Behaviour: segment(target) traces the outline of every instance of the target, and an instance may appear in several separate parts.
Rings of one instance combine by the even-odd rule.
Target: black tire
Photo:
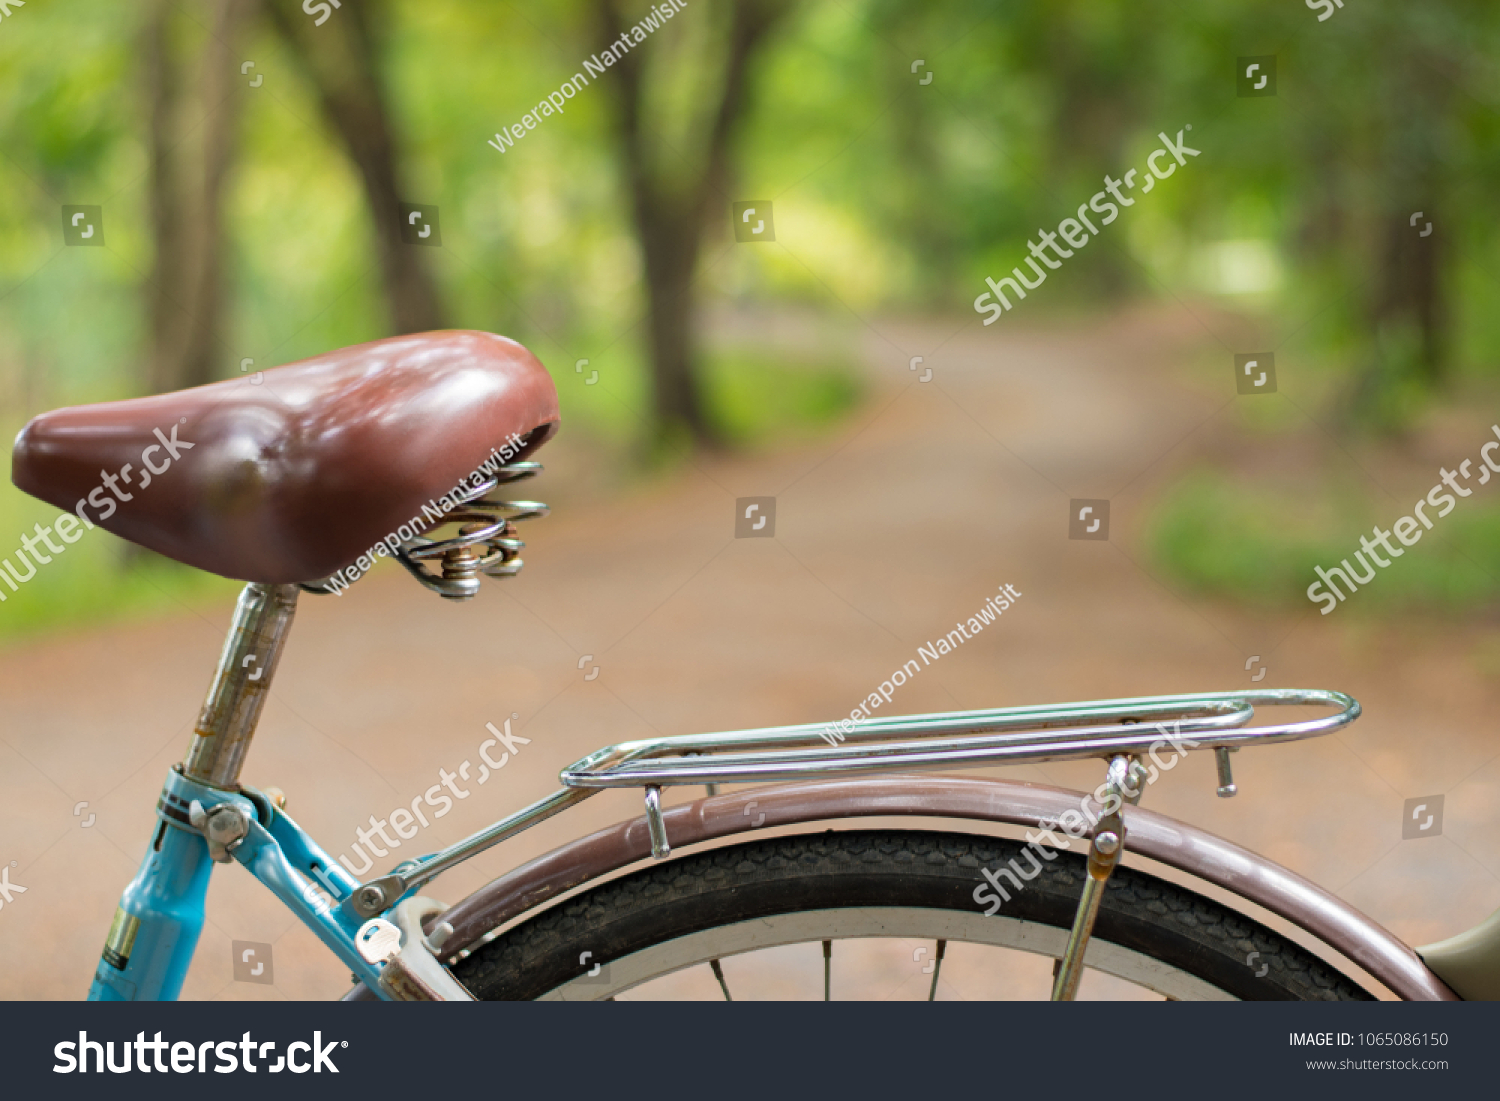
[[[673,859],[586,891],[533,917],[480,946],[453,965],[454,974],[482,1000],[530,1000],[581,977],[580,955],[587,950],[601,964],[692,934],[758,918],[852,907],[910,907],[975,914],[987,908],[974,902],[982,868],[996,870],[1012,861],[1029,870],[1022,843],[1005,839],[941,832],[881,830],[819,833],[757,840]],[[1093,938],[1135,951],[1243,1000],[1371,1000],[1371,995],[1311,954],[1261,924],[1200,895],[1143,872],[1122,866],[1110,877]],[[1001,907],[1005,916],[1070,929],[1085,873],[1082,856],[1061,851]]]

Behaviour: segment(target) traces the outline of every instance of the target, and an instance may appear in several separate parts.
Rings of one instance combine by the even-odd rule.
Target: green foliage
[[[794,442],[826,430],[858,405],[866,386],[852,366],[796,357],[775,356],[767,350],[733,348],[703,353],[705,397],[709,416],[731,446],[753,449]],[[584,433],[620,454],[628,451],[645,438],[649,422],[648,365],[636,348],[615,344],[572,370],[560,363],[552,368],[568,433]],[[656,441],[646,465],[654,467],[692,448],[686,436]],[[583,337],[577,342],[584,347],[599,347],[603,338]]]
[[[101,529],[84,530],[76,543],[68,544],[46,564],[36,564],[36,574],[13,591],[0,583],[0,646],[42,632],[70,628],[90,628],[114,619],[189,610],[230,597],[241,584],[204,573],[148,553],[135,553],[127,566],[128,544]],[[0,558],[15,564],[21,534],[34,535],[33,524],[49,525],[60,515],[56,510],[13,491],[0,496],[0,529],[7,533],[7,543],[0,545]]]
[[[977,322],[970,305],[987,275],[1009,269],[1039,226],[1050,226],[1187,124],[1202,157],[1147,196],[1024,304],[1029,317],[1078,314],[1136,297],[1204,299],[1254,315],[1279,349],[1291,339],[1327,405],[1359,395],[1363,425],[1395,433],[1443,395],[1408,316],[1377,323],[1383,220],[1422,208],[1439,224],[1454,376],[1489,376],[1500,362],[1500,226],[1490,213],[1500,157],[1500,7],[1486,0],[1434,4],[1363,0],[1322,23],[1301,3],[1060,0],[818,0],[798,6],[754,65],[719,220],[710,225],[695,293],[709,310],[793,303],[843,317],[937,310]],[[370,3],[391,114],[404,147],[406,199],[440,206],[444,247],[426,251],[453,325],[505,332],[531,347],[554,372],[569,424],[625,454],[649,431],[643,283],[611,112],[620,74],[608,71],[503,155],[486,143],[574,74],[598,46],[593,2],[472,3]],[[0,338],[0,427],[11,432],[43,409],[139,394],[145,381],[143,292],[152,245],[141,32],[147,5],[75,0],[25,5],[0,23]],[[238,49],[265,80],[245,100],[226,214],[230,314],[221,377],[250,357],[259,369],[387,333],[379,265],[358,175],[324,121],[317,96],[269,25],[256,23]],[[1172,574],[1209,593],[1270,592],[1297,602],[1317,556],[1348,551],[1327,502],[1299,521],[1299,495],[1207,481],[1185,483],[1165,505],[1154,541]],[[842,364],[773,362],[762,351],[707,355],[705,387],[716,424],[743,447],[818,430],[858,401],[860,388]],[[715,74],[705,44],[723,29],[723,11],[696,1],[642,46],[670,57],[646,92],[647,123],[660,172],[700,129]],[[18,597],[0,607],[0,635],[56,615],[78,615],[130,587],[165,604],[198,591],[168,574],[114,581],[118,555],[80,545],[49,571],[70,595]],[[1437,539],[1374,587],[1394,592],[1488,592],[1465,572],[1464,554],[1485,563],[1482,510],[1470,510]],[[774,245],[735,247],[727,218],[731,201],[773,199],[778,237]],[[1275,52],[1281,89],[1274,100],[1234,97],[1234,58]],[[102,204],[106,249],[61,247],[62,203]],[[0,490],[0,533],[43,517],[10,487]],[[174,47],[191,74],[206,30],[186,15]]]
[[[1299,485],[1271,488],[1211,470],[1200,470],[1176,483],[1147,519],[1145,541],[1152,565],[1192,593],[1227,599],[1266,609],[1320,608],[1305,592],[1317,579],[1314,567],[1331,568],[1360,550],[1359,539],[1378,523],[1385,531],[1400,514],[1388,499],[1370,500],[1354,485],[1317,484],[1312,478]],[[1500,505],[1476,498],[1464,501],[1386,568],[1378,568],[1374,579],[1338,607],[1369,616],[1417,610],[1465,613],[1500,602]]]
[[[835,422],[858,403],[864,389],[853,369],[766,360],[765,356],[740,353],[711,357],[706,381],[709,409],[728,443],[745,447],[760,446],[818,432]]]
[[[1218,294],[1279,319],[1291,330],[1315,323],[1329,350],[1374,363],[1368,308],[1378,251],[1370,219],[1409,185],[1430,190],[1452,251],[1448,293],[1464,367],[1494,363],[1500,342],[1489,300],[1497,278],[1488,195],[1500,167],[1500,88],[1481,58],[1500,36],[1500,11],[1474,0],[1450,6],[1367,3],[1323,23],[1303,7],[1225,0],[1184,8],[1173,0],[1114,5],[1090,0],[1017,0],[1007,4],[862,2],[801,5],[752,72],[748,113],[737,137],[733,193],[777,201],[778,247],[737,250],[723,263],[728,220],[711,228],[702,282],[705,297],[797,300],[839,310],[893,305],[966,311],[987,273],[1011,266],[1025,242],[1151,151],[1157,132],[1191,124],[1205,155],[1110,227],[1110,240],[1074,259],[1027,310],[1051,311],[1129,294]],[[445,247],[430,251],[454,324],[506,331],[561,364],[591,354],[583,335],[631,332],[642,310],[640,268],[609,119],[616,74],[607,73],[503,155],[485,142],[568,78],[597,46],[591,3],[575,0],[532,13],[507,4],[372,5],[410,198],[441,207]],[[78,0],[17,10],[1,33],[0,182],[12,198],[0,212],[0,363],[46,380],[27,408],[138,389],[143,330],[133,306],[150,258],[139,42],[143,7]],[[261,367],[385,332],[377,262],[357,176],[322,119],[317,99],[275,34],[258,24],[242,47],[267,83],[247,94],[229,205],[233,327],[221,373],[252,356]],[[701,125],[703,35],[718,32],[692,10],[660,29],[646,47],[677,59],[647,91],[648,123],[665,167]],[[58,203],[104,202],[110,249],[58,252]],[[1282,92],[1272,100],[1233,97],[1234,56],[1277,52]],[[1231,271],[1249,255],[1270,257],[1259,291]],[[1390,365],[1395,408],[1413,368],[1408,356]],[[78,327],[65,304],[82,300],[107,312]],[[934,82],[921,86],[909,66],[921,57]],[[178,43],[190,62],[196,39]]]

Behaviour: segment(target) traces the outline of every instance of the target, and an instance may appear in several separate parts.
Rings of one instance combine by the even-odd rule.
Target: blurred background
[[[363,817],[472,753],[487,723],[513,714],[535,744],[516,760],[517,790],[449,821],[454,839],[547,789],[561,764],[621,737],[830,718],[852,706],[927,641],[1009,581],[1027,596],[975,645],[902,691],[899,712],[1274,684],[1351,690],[1367,708],[1354,730],[1315,744],[1244,754],[1241,798],[1217,803],[1206,762],[1156,803],[1309,873],[1414,941],[1450,935],[1500,906],[1500,770],[1492,719],[1500,660],[1500,509],[1494,487],[1479,488],[1408,553],[1326,618],[1305,595],[1315,565],[1333,566],[1481,447],[1500,418],[1500,9],[1479,0],[1317,9],[1287,2],[695,0],[502,153],[491,143],[650,8],[620,0],[426,4],[348,0],[324,17],[292,0],[31,0],[0,23],[0,423],[11,436],[36,413],[235,377],[389,334],[455,326],[502,332],[535,351],[559,386],[564,425],[533,492],[556,512],[529,530],[526,572],[467,608],[446,608],[387,567],[338,600],[306,598],[248,779],[330,771],[302,818],[333,852]],[[0,851],[19,882],[55,880],[68,922],[34,893],[3,913],[55,949],[0,968],[0,991],[81,995],[117,893],[142,852],[159,775],[182,752],[238,583],[200,575],[96,531],[0,603]],[[1035,240],[1183,128],[1200,151],[989,328],[971,305]],[[287,943],[286,996],[327,996],[340,976],[281,916],[216,881],[212,936]],[[56,510],[0,487],[0,556]],[[1404,800],[1439,793],[1447,798],[1443,837],[1400,844]],[[775,539],[735,541],[734,501],[775,496]],[[1068,540],[1069,501],[1111,501],[1108,542]],[[252,996],[215,949],[189,982],[193,996]],[[1235,355],[1274,354],[1276,393],[1238,395]],[[733,203],[772,206],[775,240],[736,242]],[[99,206],[101,248],[66,244],[64,205]],[[401,203],[436,207],[437,247],[402,241]],[[1240,59],[1270,57],[1275,83],[1244,96]],[[518,841],[506,861],[578,833],[585,820]],[[597,825],[636,810],[608,795],[585,805]],[[1032,778],[1092,788],[1092,771],[1060,766]],[[85,834],[72,807],[119,808]],[[62,885],[93,860],[99,886]],[[47,960],[82,954],[56,985]]]

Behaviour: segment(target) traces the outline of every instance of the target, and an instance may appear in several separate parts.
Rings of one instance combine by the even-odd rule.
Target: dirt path
[[[1236,412],[1213,380],[1183,382],[1192,326],[1174,316],[1084,332],[966,332],[937,348],[951,329],[915,324],[856,334],[876,387],[873,399],[832,438],[776,453],[700,464],[627,496],[601,497],[597,454],[565,431],[544,455],[549,471],[531,486],[556,512],[531,528],[525,573],[466,606],[450,606],[388,570],[339,597],[305,599],[245,777],[287,790],[291,812],[336,854],[349,852],[356,827],[411,800],[476,755],[489,723],[513,722],[529,744],[386,862],[442,846],[554,788],[559,767],[606,743],[648,735],[818,720],[844,714],[896,668],[1007,582],[1025,595],[998,623],[900,688],[890,710],[910,712],[1249,686],[1246,659],[1258,654],[1270,685],[1341,688],[1362,700],[1366,717],[1340,737],[1237,755],[1239,798],[1216,800],[1210,759],[1198,754],[1147,793],[1148,804],[1250,846],[1313,878],[1416,944],[1471,926],[1500,905],[1500,748],[1493,729],[1494,688],[1474,664],[1475,630],[1401,622],[1376,630],[1341,615],[1248,616],[1180,597],[1142,565],[1133,538],[1144,501]],[[228,619],[229,608],[7,650],[0,663],[0,860],[25,890],[0,910],[0,997],[76,997],[85,991],[118,895],[143,853],[162,774],[183,752]],[[329,998],[348,975],[249,878],[230,869],[214,875],[205,932],[184,995],[196,998]],[[452,901],[512,864],[639,809],[635,795],[610,792],[470,863],[432,888]],[[1110,542],[1067,540],[1069,498],[1112,498]],[[1404,799],[1441,793],[1446,803],[1442,837],[1401,843]],[[1043,992],[956,965],[944,971],[943,998]],[[230,941],[274,944],[274,985],[233,982]],[[774,539],[732,538],[736,497],[776,496]],[[891,963],[870,996],[925,997],[925,981]],[[1010,773],[1092,789],[1099,768],[1082,764]],[[924,385],[906,363],[920,353],[935,377]],[[790,976],[776,991],[802,993]]]

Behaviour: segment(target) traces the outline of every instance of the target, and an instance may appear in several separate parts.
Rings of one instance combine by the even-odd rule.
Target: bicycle
[[[167,774],[148,851],[116,910],[89,995],[92,1000],[175,999],[195,951],[212,864],[241,863],[348,965],[357,985],[345,997],[396,1000],[607,999],[687,968],[708,966],[726,998],[733,998],[720,961],[774,945],[822,944],[824,998],[831,998],[832,944],[852,938],[897,937],[934,941],[932,998],[948,944],[963,942],[1051,957],[1054,1001],[1075,998],[1085,967],[1123,978],[1168,998],[1373,999],[1372,984],[1401,999],[1500,998],[1500,915],[1441,944],[1415,950],[1314,884],[1234,844],[1136,805],[1150,782],[1186,751],[1214,752],[1221,796],[1233,795],[1232,750],[1320,736],[1355,721],[1360,705],[1337,691],[1272,689],[868,719],[839,741],[817,724],[656,739],[607,747],[562,770],[560,790],[443,850],[361,882],[296,825],[278,791],[249,788],[238,780],[301,593],[339,592],[387,555],[443,598],[469,600],[485,578],[513,577],[523,565],[516,523],[547,515],[546,505],[489,496],[542,470],[531,457],[559,427],[556,392],[543,366],[519,344],[489,333],[443,332],[374,341],[239,379],[159,396],[59,410],[32,419],[15,442],[14,484],[94,525],[190,565],[246,581],[186,758]],[[446,870],[605,789],[642,788],[644,813],[514,869],[452,908],[418,893]],[[926,776],[929,770],[1081,759],[1104,761],[1105,781],[1090,795],[1005,780]],[[1327,950],[1317,955],[1243,912],[1122,861],[1126,851],[1218,887],[1289,922]],[[1258,706],[1313,706],[1333,709],[1317,719],[1250,727]],[[92,471],[127,482],[137,456],[158,487],[101,495]],[[938,819],[942,828],[827,829],[869,816]],[[663,788],[706,784],[706,797],[664,810]],[[170,426],[173,462],[159,470],[148,458]],[[1003,826],[1040,831],[1025,842],[978,831]]]

